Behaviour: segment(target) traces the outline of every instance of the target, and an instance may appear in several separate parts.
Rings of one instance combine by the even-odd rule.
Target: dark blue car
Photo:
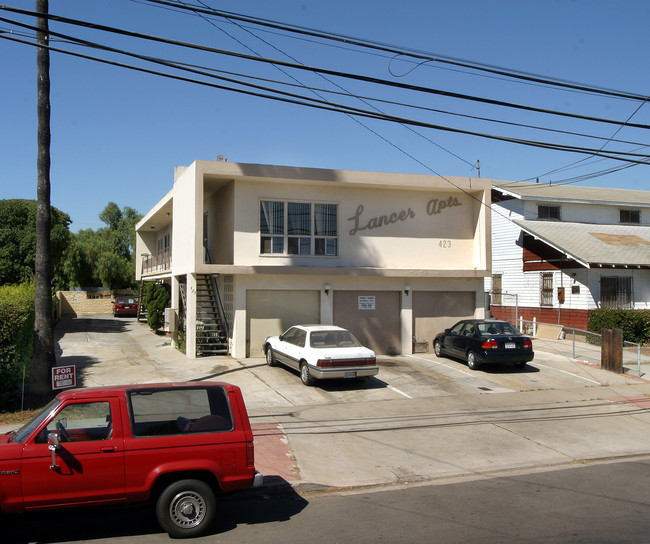
[[[516,328],[506,321],[494,320],[469,319],[460,321],[452,327],[437,335],[433,343],[435,355],[439,357],[446,355],[462,359],[467,362],[469,368],[475,370],[484,363],[513,363],[517,369],[523,369],[534,357],[532,342],[530,338],[521,334]]]

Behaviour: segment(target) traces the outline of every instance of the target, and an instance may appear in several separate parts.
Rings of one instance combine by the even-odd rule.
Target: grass
[[[0,425],[19,425],[25,423],[31,419],[35,415],[41,410],[39,409],[35,409],[31,410],[28,410],[12,412],[4,412],[0,413]]]

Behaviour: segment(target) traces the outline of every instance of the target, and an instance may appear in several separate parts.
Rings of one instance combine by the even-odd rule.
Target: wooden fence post
[[[623,346],[623,333],[622,329],[603,329],[602,332],[601,359],[601,368],[614,372],[620,373],[622,372]]]

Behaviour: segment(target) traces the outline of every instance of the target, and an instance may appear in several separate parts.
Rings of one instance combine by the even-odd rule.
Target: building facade
[[[172,306],[183,324],[188,358],[201,353],[226,352],[236,357],[261,357],[264,339],[299,323],[335,324],[350,329],[360,341],[381,354],[412,353],[414,340],[431,343],[436,333],[462,317],[483,317],[485,313],[484,279],[490,274],[490,180],[318,169],[196,160],[191,166],[176,168],[174,186],[136,225],[136,252],[142,259],[136,273],[139,280],[167,282],[171,288]],[[221,338],[221,347],[205,351],[209,336]],[[206,318],[210,304],[218,315]]]
[[[650,191],[643,191],[495,181],[492,190],[492,276],[485,283],[490,295],[490,311],[493,316],[514,322],[517,318],[587,330],[589,311],[598,308],[650,309]]]

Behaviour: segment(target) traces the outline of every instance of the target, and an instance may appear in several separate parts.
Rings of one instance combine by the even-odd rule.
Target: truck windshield
[[[11,436],[10,440],[19,443],[24,442],[27,438],[56,407],[60,403],[59,399],[55,398],[40,412],[18,430]]]

